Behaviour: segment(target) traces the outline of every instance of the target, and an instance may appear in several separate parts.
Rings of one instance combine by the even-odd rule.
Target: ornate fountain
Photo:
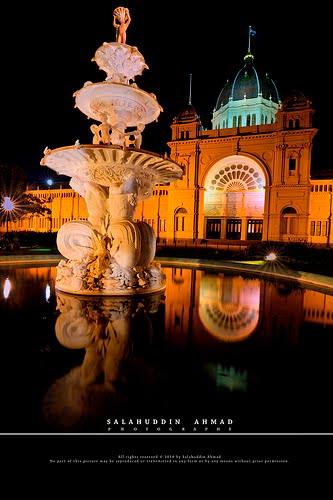
[[[93,135],[92,144],[80,144],[78,140],[74,145],[53,149],[45,149],[41,164],[69,177],[71,187],[85,199],[88,212],[88,220],[70,221],[61,226],[57,235],[57,247],[64,258],[57,266],[56,288],[62,291],[79,294],[131,295],[160,291],[165,288],[165,277],[159,265],[154,262],[156,247],[156,236],[153,229],[146,222],[134,220],[137,203],[152,196],[155,185],[169,183],[182,177],[182,168],[167,158],[141,149],[142,133],[147,124],[157,120],[162,108],[158,103],[155,95],[140,89],[135,82],[135,77],[148,67],[142,55],[137,48],[126,44],[126,30],[131,20],[128,8],[118,7],[113,12],[113,25],[116,29],[116,42],[105,43],[98,48],[93,59],[107,75],[105,81],[97,83],[86,82],[82,88],[74,93],[76,107],[89,118],[97,121],[90,128]]]

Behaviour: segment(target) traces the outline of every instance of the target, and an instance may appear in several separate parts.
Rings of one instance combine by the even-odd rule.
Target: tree
[[[48,216],[51,214],[51,210],[44,205],[48,200],[43,200],[31,194],[25,193],[26,177],[24,170],[18,166],[10,167],[6,165],[0,165],[0,200],[1,205],[0,216],[0,223],[6,221],[8,225],[8,219],[16,221],[28,215],[38,215],[42,217]]]

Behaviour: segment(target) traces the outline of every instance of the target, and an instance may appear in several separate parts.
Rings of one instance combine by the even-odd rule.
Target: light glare
[[[10,278],[6,278],[4,285],[3,294],[5,299],[7,299],[10,293],[11,287],[11,283],[9,279]]]
[[[51,289],[49,284],[47,284],[45,290],[45,296],[46,302],[49,302],[50,297],[51,293]]]
[[[11,199],[10,197],[6,196],[4,197],[3,208],[7,211],[11,211],[14,207],[14,203]]]

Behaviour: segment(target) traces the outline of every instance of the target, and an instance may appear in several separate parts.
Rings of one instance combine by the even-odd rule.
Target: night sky
[[[42,184],[49,173],[55,176],[55,172],[39,165],[45,146],[51,149],[74,144],[78,138],[81,144],[93,142],[90,126],[94,121],[87,118],[79,109],[75,109],[73,93],[81,88],[86,81],[102,82],[107,75],[91,60],[98,48],[105,42],[115,42],[115,30],[112,25],[114,8],[121,6],[129,8],[132,20],[127,32],[127,44],[137,46],[149,67],[135,80],[140,89],[154,93],[163,109],[158,121],[146,126],[143,136],[142,148],[161,154],[168,150],[166,143],[170,140],[172,119],[188,103],[190,74],[192,73],[192,102],[206,129],[211,127],[211,115],[219,94],[227,79],[232,79],[243,65],[243,59],[247,51],[249,24],[257,33],[251,40],[251,51],[254,56],[254,65],[260,76],[267,72],[274,81],[282,99],[294,90],[302,91],[315,107],[314,126],[320,130],[315,139],[312,168],[316,170],[332,168],[325,145],[328,138],[331,95],[330,63],[332,50],[329,4],[318,2],[306,7],[300,2],[237,2],[227,1],[194,3],[186,0],[164,2],[160,1],[93,2],[82,4],[70,1],[34,5],[27,3],[22,6],[11,1],[2,14],[1,47],[1,107],[2,123],[0,164],[21,166],[26,170],[29,181]]]

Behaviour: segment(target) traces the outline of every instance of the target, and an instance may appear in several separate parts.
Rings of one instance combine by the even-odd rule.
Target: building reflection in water
[[[209,333],[218,339],[228,342],[236,342],[244,339],[251,335],[258,325],[259,319],[260,293],[260,280],[245,280],[241,276],[220,275],[206,275],[202,276],[200,284],[199,309],[199,318]]]
[[[275,339],[288,336],[288,341],[296,342],[300,327],[304,318],[303,308],[304,300],[308,293],[312,293],[311,300],[313,308],[320,307],[323,294],[299,288],[291,283],[227,273],[213,273],[201,270],[181,268],[168,269],[163,270],[167,276],[165,324],[165,332],[169,342],[177,344],[189,344],[200,347],[212,345],[217,341],[221,342],[236,343],[247,339],[254,334],[260,337],[259,342],[269,342]]]
[[[311,417],[308,407],[309,396],[316,401],[318,412],[326,399],[315,395],[314,390],[319,391],[318,383],[313,389],[309,384],[308,369],[322,374],[320,391],[325,392],[332,386],[333,378],[327,360],[332,347],[333,295],[298,287],[295,283],[239,274],[210,272],[198,269],[164,267],[167,286],[163,293],[136,297],[102,297],[71,295],[56,291],[54,287],[55,267],[36,268],[0,268],[1,287],[7,293],[2,295],[0,305],[3,322],[9,321],[15,336],[6,337],[12,348],[15,339],[18,358],[22,359],[16,379],[31,380],[26,393],[30,405],[40,397],[41,425],[48,431],[105,431],[105,418],[121,415],[142,415],[188,413],[192,415],[202,411],[217,415],[224,407],[242,409],[246,398],[251,398],[252,412],[270,398],[272,418],[277,418],[287,404],[297,421],[298,411]],[[35,365],[28,361],[30,351],[34,355]],[[326,407],[327,422],[331,416]],[[7,419],[14,425],[13,415]],[[12,285],[8,294],[8,281]]]
[[[320,294],[314,291],[310,290],[306,290],[306,292],[304,295],[304,302],[303,306],[304,310],[304,319],[309,322],[319,324],[325,326],[333,326],[333,296],[328,295],[324,294]]]

